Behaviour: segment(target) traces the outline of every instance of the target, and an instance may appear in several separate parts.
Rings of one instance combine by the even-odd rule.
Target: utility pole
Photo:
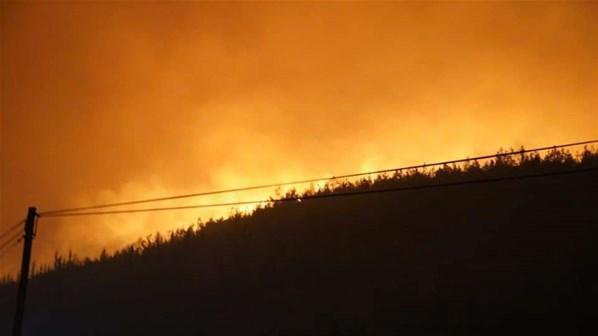
[[[26,293],[29,275],[31,255],[32,242],[34,235],[34,231],[35,221],[37,214],[35,207],[29,207],[27,217],[24,228],[24,243],[21,268],[18,290],[15,316],[13,328],[13,336],[22,336],[22,329],[24,313]]]

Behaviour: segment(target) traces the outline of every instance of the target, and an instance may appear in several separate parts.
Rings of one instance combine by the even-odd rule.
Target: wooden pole
[[[26,295],[29,273],[31,257],[32,242],[34,235],[35,220],[37,215],[35,207],[29,207],[27,217],[24,228],[24,242],[19,285],[18,290],[15,317],[13,327],[13,336],[22,336],[22,329]]]

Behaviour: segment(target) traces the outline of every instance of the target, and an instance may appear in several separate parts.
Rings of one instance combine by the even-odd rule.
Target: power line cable
[[[0,244],[0,250],[14,242],[17,242],[17,239],[22,236],[22,233],[18,232],[20,233],[16,233],[18,234],[12,236],[4,242]]]
[[[0,248],[0,255],[3,255],[13,247],[19,244],[20,241],[18,240],[14,240],[16,241],[9,241],[8,244],[5,244],[4,247]]]
[[[26,220],[22,220],[10,227],[1,234],[0,235],[0,239],[1,239],[9,234],[16,229],[20,227],[20,225],[24,223],[25,221]]]
[[[598,167],[586,168],[537,174],[533,174],[509,176],[454,182],[429,184],[381,189],[366,190],[353,192],[343,192],[327,194],[319,194],[301,197],[289,197],[277,199],[259,200],[219,203],[203,204],[183,206],[136,209],[84,212],[58,213],[52,213],[40,214],[40,217],[64,217],[83,216],[98,215],[121,214],[161,211],[179,210],[216,207],[245,205],[254,204],[299,201],[314,199],[319,199],[372,194],[436,188],[475,184],[517,180],[583,173],[595,171],[598,171]]]
[[[8,247],[4,249],[0,249],[0,258],[3,258],[6,254],[12,247],[17,246],[19,242],[18,241],[14,241],[12,245],[8,245]]]
[[[542,151],[589,144],[597,143],[598,140],[585,141],[558,145],[541,147],[507,153],[500,153],[469,158],[446,161],[387,169],[356,173],[326,177],[283,182],[236,188],[171,196],[130,201],[110,203],[88,206],[52,210],[41,212],[38,215],[45,216],[53,214],[58,214],[97,209],[121,206],[188,198],[220,194],[253,190],[317,182],[371,175],[392,172],[399,172],[405,170],[410,170],[457,163],[516,155],[520,155],[525,153]]]

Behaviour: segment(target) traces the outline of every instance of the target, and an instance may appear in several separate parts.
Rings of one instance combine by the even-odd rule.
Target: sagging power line
[[[24,220],[22,220],[18,222],[17,223],[10,227],[1,234],[0,235],[0,240],[4,237],[9,235],[12,231],[14,231],[20,227],[20,225],[24,223]]]
[[[6,248],[2,249],[0,249],[0,258],[4,257],[8,252],[12,248],[18,245],[20,241],[18,240],[14,240],[16,241],[11,241],[12,244],[7,245]]]
[[[21,232],[17,232],[17,234],[13,235],[8,239],[2,243],[0,245],[0,256],[4,255],[4,254],[14,246],[18,244],[19,240],[19,238],[21,238],[23,234]]]
[[[20,221],[16,223],[3,232],[0,236],[0,241],[2,241],[2,239],[9,236],[11,232],[16,231],[20,226],[22,224],[26,221],[24,220],[20,220]],[[10,241],[11,241],[15,239],[15,237],[18,237],[23,234],[18,232],[12,236],[7,240]],[[3,242],[0,246],[3,246],[4,244]]]
[[[1,234],[0,235],[0,257],[2,257],[13,247],[17,245],[22,237],[23,233],[21,232],[16,232],[11,235],[11,232],[16,231],[25,220],[21,220],[14,225],[10,227]]]
[[[538,174],[532,174],[481,179],[444,183],[439,183],[400,187],[366,190],[351,192],[333,192],[329,194],[319,194],[304,196],[288,197],[276,199],[256,200],[234,202],[202,204],[173,207],[167,207],[136,209],[87,212],[55,213],[40,214],[40,217],[64,217],[81,216],[100,215],[121,214],[147,212],[165,211],[217,207],[246,205],[298,201],[352,196],[394,192],[425,189],[448,187],[486,183],[517,180],[583,173],[593,171],[597,171],[598,167],[590,167],[592,168],[577,169]]]
[[[325,177],[275,183],[220,190],[177,195],[155,198],[101,204],[88,206],[59,209],[40,212],[39,215],[45,216],[82,211],[130,205],[188,198],[221,194],[245,191],[311,183],[358,177],[393,172],[400,172],[406,170],[420,169],[452,164],[517,155],[533,152],[552,150],[569,147],[598,143],[598,139],[550,146],[539,147],[531,149],[522,149],[514,152],[493,154],[461,159],[430,163],[386,169]]]

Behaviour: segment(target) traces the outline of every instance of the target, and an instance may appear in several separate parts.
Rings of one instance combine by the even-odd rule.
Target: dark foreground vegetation
[[[577,174],[357,196],[275,203],[252,214],[212,221],[163,237],[158,235],[110,255],[104,254],[96,260],[57,257],[53,269],[38,273],[30,283],[26,313],[25,335],[452,335],[499,335],[594,334],[597,325],[598,263],[598,171]],[[436,172],[399,174],[351,184],[343,183],[310,194],[342,192],[598,167],[598,152],[586,151],[577,158],[556,150],[543,159],[537,155],[505,157],[483,165],[473,162],[463,167],[444,167]],[[10,335],[16,288],[14,282],[0,285],[0,335]]]

